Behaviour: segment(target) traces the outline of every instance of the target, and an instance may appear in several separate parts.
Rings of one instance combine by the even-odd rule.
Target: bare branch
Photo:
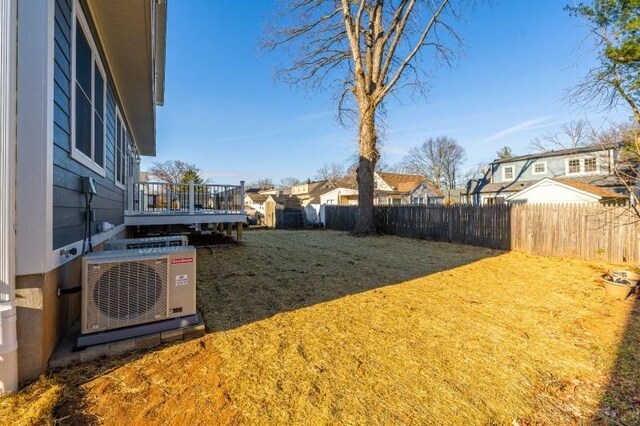
[[[440,15],[444,10],[445,6],[448,4],[449,0],[443,0],[438,10],[434,13],[415,46],[396,71],[394,76],[391,79],[377,95],[377,100],[382,100],[384,97],[393,87],[401,77],[404,70],[413,59],[422,47],[427,36],[430,32]]]

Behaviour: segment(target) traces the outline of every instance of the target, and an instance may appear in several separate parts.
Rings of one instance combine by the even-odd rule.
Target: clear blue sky
[[[311,178],[323,163],[334,161],[346,162],[356,149],[354,130],[341,127],[336,120],[336,108],[330,92],[296,90],[274,80],[274,68],[280,58],[261,51],[258,46],[273,7],[273,0],[175,0],[169,2],[165,106],[157,110],[157,158],[144,158],[142,167],[147,169],[153,160],[179,159],[195,163],[214,182],[229,183],[270,176],[275,182],[290,175],[302,179]],[[468,50],[455,69],[437,68],[428,99],[411,100],[409,92],[400,92],[400,102],[389,104],[386,136],[382,150],[384,161],[389,164],[399,161],[408,150],[429,137],[444,134],[455,138],[466,148],[467,160],[464,169],[495,159],[495,151],[506,144],[517,154],[529,152],[527,146],[533,138],[546,132],[559,130],[561,123],[584,117],[597,127],[607,120],[620,120],[626,116],[626,111],[604,114],[567,105],[563,98],[564,91],[578,81],[596,61],[583,44],[587,32],[579,20],[570,17],[562,8],[568,0],[494,0],[492,5],[480,4],[457,25]]]

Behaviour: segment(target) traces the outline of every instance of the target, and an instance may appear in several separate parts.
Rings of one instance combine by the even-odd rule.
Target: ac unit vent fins
[[[136,261],[93,264],[88,266],[88,277],[87,281],[89,294],[93,299],[87,310],[87,325],[92,329],[107,329],[137,324],[167,318],[167,259],[150,259]]]

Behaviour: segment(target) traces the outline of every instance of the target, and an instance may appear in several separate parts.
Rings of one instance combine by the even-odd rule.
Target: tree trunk
[[[373,205],[374,197],[374,174],[379,155],[377,148],[377,135],[375,121],[375,108],[371,104],[363,105],[361,103],[360,110],[359,143],[359,163],[357,171],[358,193],[358,209],[354,234],[360,236],[372,235],[376,233],[376,225],[374,217],[374,209]]]

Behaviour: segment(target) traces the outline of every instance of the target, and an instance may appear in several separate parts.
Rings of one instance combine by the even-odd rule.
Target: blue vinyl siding
[[[71,9],[71,0],[56,0],[55,10],[54,91],[54,99],[53,212],[53,250],[83,239],[84,230],[85,198],[81,191],[81,176],[91,176],[96,180],[98,195],[93,198],[92,207],[96,212],[96,220],[91,234],[97,234],[97,222],[107,221],[115,225],[124,224],[124,211],[125,199],[124,192],[114,185],[114,148],[115,98],[109,86],[107,92],[105,150],[106,154],[105,165],[106,177],[100,176],[71,158],[71,50],[71,24],[73,20]]]

